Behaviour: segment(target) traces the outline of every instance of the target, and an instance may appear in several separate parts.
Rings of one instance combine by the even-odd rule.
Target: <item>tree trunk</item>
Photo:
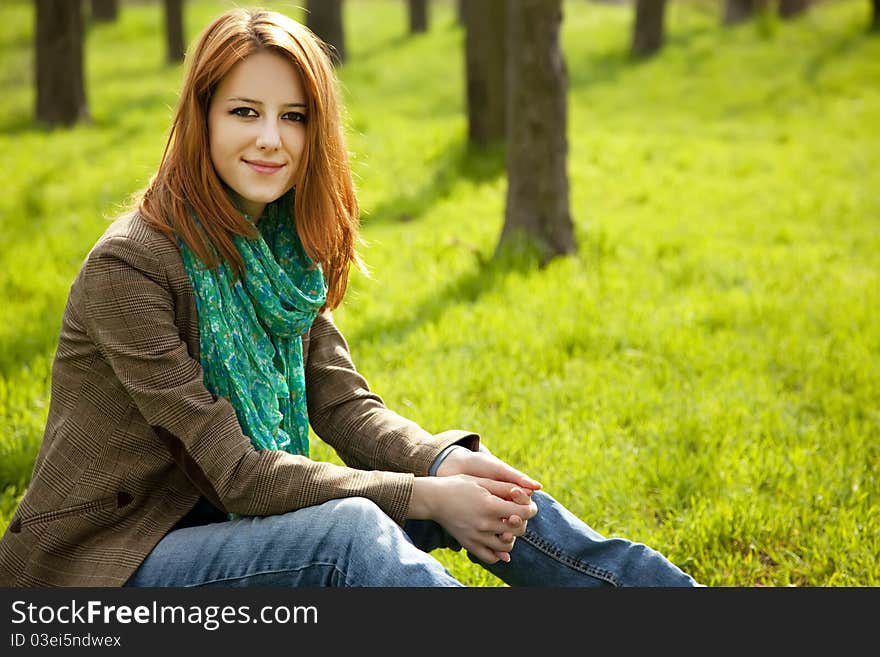
[[[507,6],[507,179],[508,183],[504,224],[496,253],[508,244],[524,241],[539,250],[543,263],[556,256],[575,252],[577,248],[569,205],[569,190],[567,170],[567,72],[560,41],[563,0],[520,0]]]
[[[111,22],[116,20],[118,15],[118,0],[91,0],[91,16],[93,20],[101,22]]]
[[[880,0],[872,0],[872,14],[871,31],[880,31]]]
[[[428,27],[428,0],[408,0],[408,6],[410,33],[422,33],[427,31]]]
[[[183,24],[183,0],[164,0],[164,12],[166,39],[166,59],[169,64],[175,64],[183,61],[185,54],[185,44]]]
[[[755,0],[726,0],[723,23],[726,25],[732,25],[740,23],[747,20],[753,16],[757,4]]]
[[[456,12],[457,20],[459,25],[465,25],[465,8],[466,0],[456,0]]]
[[[83,20],[80,0],[36,0],[36,26],[35,53],[37,95],[36,100],[36,119],[50,126],[75,124],[78,120],[87,120],[89,115],[84,83],[83,50]]]
[[[809,0],[780,0],[779,9],[779,14],[782,19],[792,19],[806,12],[809,6]]]
[[[662,47],[664,39],[664,19],[666,0],[637,0],[635,23],[633,32],[632,49],[633,55],[641,57],[653,54]]]
[[[478,3],[472,0],[464,2],[466,89],[468,116],[468,140],[471,145],[483,148],[494,142],[504,141],[506,133],[506,113],[507,109],[506,86],[506,0],[482,0]]]
[[[308,0],[306,4],[306,26],[333,49],[332,57],[335,65],[342,65],[346,59],[345,37],[342,16],[342,0]]]

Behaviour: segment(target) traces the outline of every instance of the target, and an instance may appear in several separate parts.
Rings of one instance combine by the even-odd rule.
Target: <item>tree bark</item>
[[[806,12],[809,6],[809,0],[780,0],[779,9],[779,14],[782,19],[792,19]]]
[[[656,52],[662,47],[664,40],[664,19],[666,4],[666,0],[638,0],[635,11],[636,15],[633,33],[632,48],[633,55],[640,57],[648,56]]]
[[[35,58],[36,72],[36,119],[50,126],[71,125],[80,120],[89,120],[89,114],[85,90],[83,58],[83,19],[80,0],[36,0]]]
[[[464,1],[466,89],[468,116],[468,140],[471,145],[482,148],[504,140],[506,133],[507,100],[506,95],[506,0],[482,0],[478,1]]]
[[[408,8],[410,33],[425,33],[428,29],[428,0],[408,0]]]
[[[166,59],[169,64],[175,64],[183,61],[185,54],[185,44],[183,24],[183,0],[164,0],[164,13],[166,40]]]
[[[118,0],[91,0],[91,16],[93,20],[101,22],[111,22],[116,20],[118,15]]]
[[[306,4],[306,26],[332,48],[331,58],[337,66],[343,64],[347,57],[342,16],[342,0],[308,0]]]
[[[726,0],[723,23],[726,25],[734,25],[745,21],[751,18],[759,8],[762,8],[764,0]]]
[[[496,254],[509,244],[524,241],[538,250],[544,263],[556,256],[575,252],[577,248],[569,205],[569,188],[567,170],[567,73],[560,41],[560,30],[562,19],[562,0],[519,0],[507,5],[507,183],[505,219]]]

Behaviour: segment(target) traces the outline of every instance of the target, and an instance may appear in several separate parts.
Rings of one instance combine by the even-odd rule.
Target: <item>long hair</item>
[[[233,66],[255,52],[266,50],[281,55],[297,67],[306,93],[308,105],[305,146],[294,178],[295,192],[294,216],[296,230],[309,257],[322,266],[328,289],[325,307],[337,308],[345,293],[351,263],[364,269],[355,249],[359,222],[359,212],[342,127],[338,85],[326,45],[303,25],[275,11],[235,8],[217,17],[202,33],[187,57],[187,71],[159,168],[138,201],[138,209],[149,224],[173,239],[178,235],[207,266],[214,267],[223,259],[240,275],[245,266],[232,238],[236,235],[255,237],[254,229],[234,205],[213,166],[209,150],[208,111],[214,91]]]

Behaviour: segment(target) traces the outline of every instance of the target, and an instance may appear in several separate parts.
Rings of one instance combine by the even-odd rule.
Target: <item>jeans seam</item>
[[[345,578],[346,586],[348,586],[346,573],[340,570],[334,563],[313,562],[298,568],[285,568],[270,570],[271,569],[257,571],[243,575],[217,578],[203,581],[197,584],[182,585],[187,588],[195,588],[211,584],[236,581],[258,576],[292,572],[298,572],[314,566],[329,566]]]
[[[592,577],[605,581],[615,587],[620,586],[614,573],[606,569],[600,568],[576,559],[568,554],[561,548],[531,531],[527,530],[518,540],[524,540],[536,549],[550,557],[571,568]]]

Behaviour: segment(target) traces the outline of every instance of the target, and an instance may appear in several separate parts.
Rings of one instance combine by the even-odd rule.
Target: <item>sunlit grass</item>
[[[493,451],[544,482],[546,489],[599,530],[654,545],[708,585],[827,586],[880,585],[877,463],[880,458],[880,280],[880,86],[880,38],[867,36],[868,2],[823,2],[796,23],[765,21],[725,30],[704,3],[670,3],[667,47],[650,61],[634,63],[627,54],[631,14],[625,9],[572,0],[566,4],[563,38],[570,79],[569,175],[580,253],[538,270],[517,262],[489,263],[503,220],[505,186],[502,150],[470,154],[465,145],[462,36],[450,4],[433,3],[430,33],[408,38],[403,2],[347,0],[350,62],[340,70],[347,105],[349,142],[364,212],[364,253],[373,278],[354,273],[350,293],[337,315],[358,365],[389,406],[435,431],[456,427],[478,430]],[[159,8],[152,5],[124,5],[118,23],[91,27],[86,48],[92,124],[48,133],[31,126],[30,46],[31,2],[16,2],[0,9],[5,30],[0,39],[0,165],[5,174],[0,206],[0,465],[0,522],[6,522],[30,474],[48,404],[49,370],[67,290],[86,251],[131,193],[144,186],[158,161],[182,69],[164,66]],[[440,558],[469,585],[499,583],[458,553],[441,553]],[[186,3],[188,37],[229,2],[190,2]],[[294,2],[266,2],[299,16]],[[316,440],[315,457],[337,459]]]

